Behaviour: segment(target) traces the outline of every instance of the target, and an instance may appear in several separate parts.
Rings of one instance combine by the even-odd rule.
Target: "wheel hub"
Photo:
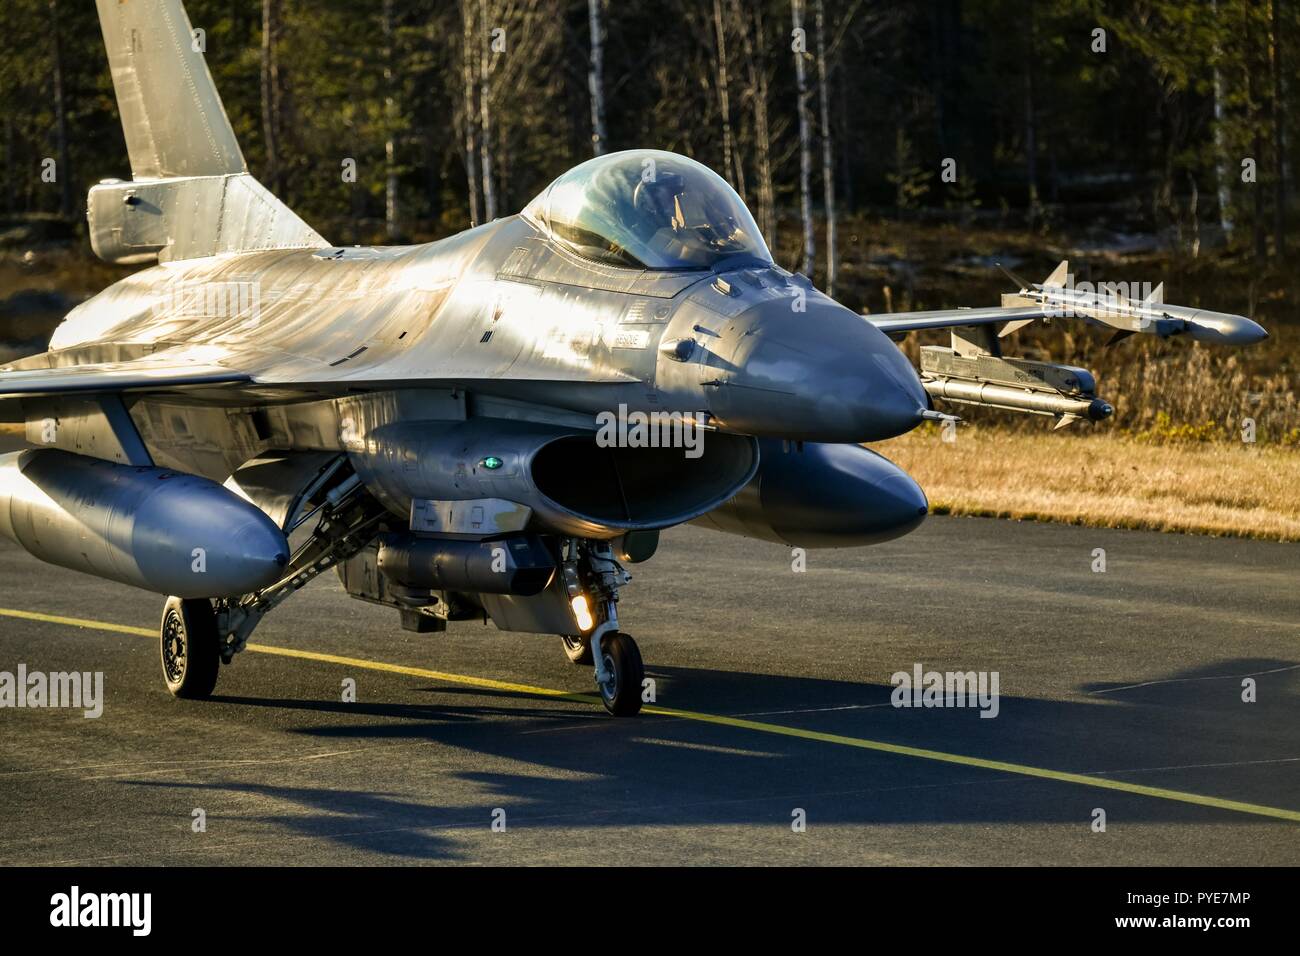
[[[162,652],[164,669],[168,680],[174,683],[179,682],[184,676],[186,664],[185,653],[185,641],[183,625],[177,614],[173,613],[168,615],[164,631]]]
[[[600,685],[600,689],[602,696],[609,700],[615,699],[618,691],[618,678],[613,658],[608,654],[602,654],[606,678]]]

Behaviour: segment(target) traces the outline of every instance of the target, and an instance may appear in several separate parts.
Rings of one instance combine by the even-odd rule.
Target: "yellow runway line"
[[[805,729],[735,717],[647,705],[643,713],[835,745],[1118,792],[1300,823],[1299,811],[1126,782],[1090,774],[1081,774]],[[596,696],[519,683],[264,644],[248,644],[247,651],[407,676],[509,693],[600,705]],[[155,638],[157,630],[14,609],[0,608],[0,616],[46,623]]]

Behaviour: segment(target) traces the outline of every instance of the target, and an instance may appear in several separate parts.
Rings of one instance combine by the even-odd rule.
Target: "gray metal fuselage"
[[[131,361],[147,355],[240,368],[258,384],[190,389],[183,398],[138,396],[131,414],[158,463],[221,479],[266,448],[361,450],[373,429],[401,420],[456,420],[476,414],[592,427],[594,415],[626,405],[629,410],[706,412],[716,427],[759,437],[853,443],[890,437],[912,428],[927,400],[913,369],[883,332],[770,263],[713,271],[656,272],[595,264],[576,255],[518,215],[431,244],[399,248],[337,248],[236,254],[153,266],[118,283],[75,309],[55,334],[49,352],[14,368]],[[673,342],[691,343],[684,361],[660,347]],[[258,421],[233,411],[260,408]]]

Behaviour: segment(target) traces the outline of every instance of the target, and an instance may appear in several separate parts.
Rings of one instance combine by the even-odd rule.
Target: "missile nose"
[[[1269,334],[1265,328],[1252,320],[1244,317],[1241,317],[1245,327],[1244,334],[1247,340],[1242,344],[1253,344],[1264,340],[1268,338]]]
[[[1214,344],[1241,346],[1255,344],[1268,338],[1268,332],[1260,325],[1246,316],[1200,311],[1187,320],[1188,331],[1194,340]]]

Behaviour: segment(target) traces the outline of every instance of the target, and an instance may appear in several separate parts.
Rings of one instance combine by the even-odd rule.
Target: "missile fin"
[[[1033,323],[1035,319],[1016,319],[1006,323],[998,333],[999,338],[1005,337],[1018,330]]]
[[[1065,286],[1068,275],[1068,260],[1062,260],[1049,276],[1045,279],[1041,286],[1046,287],[1050,286],[1060,288]]]

